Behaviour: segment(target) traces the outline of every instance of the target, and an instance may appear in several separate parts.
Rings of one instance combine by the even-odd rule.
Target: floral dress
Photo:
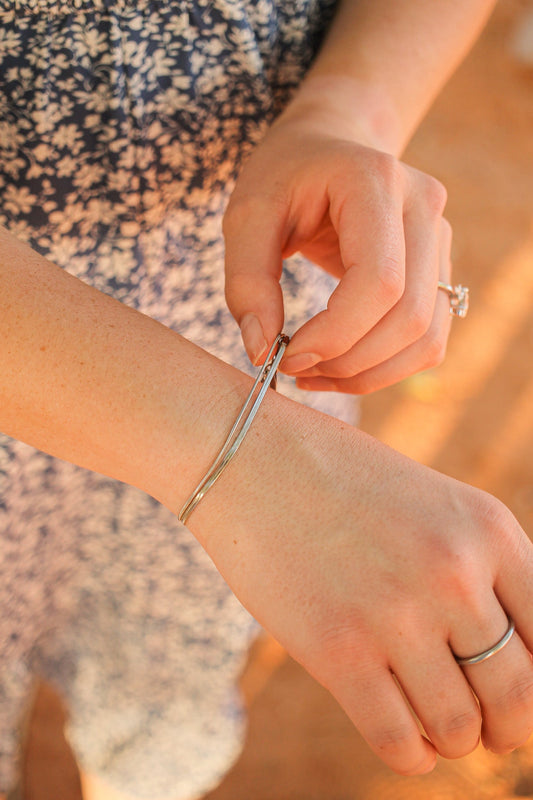
[[[88,283],[151,316],[241,369],[249,369],[237,327],[224,304],[221,218],[240,164],[290,97],[314,55],[333,9],[334,0],[0,0],[0,223],[56,263]],[[20,726],[37,676],[53,682],[69,707],[68,739],[81,766],[131,796],[193,798],[215,785],[238,755],[243,737],[243,718],[235,685],[256,625],[230,591],[199,544],[166,508],[136,489],[62,462],[0,434],[0,791],[6,791],[15,780]],[[288,332],[322,307],[332,288],[328,278],[311,265],[296,260],[286,264],[284,278]],[[286,379],[280,390],[351,421],[353,413],[350,401],[339,396],[299,394]]]

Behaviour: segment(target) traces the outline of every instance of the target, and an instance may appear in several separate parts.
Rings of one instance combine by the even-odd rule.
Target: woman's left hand
[[[309,320],[294,334],[281,367],[284,372],[296,375],[300,388],[339,391],[359,394],[374,391],[442,361],[450,328],[449,298],[436,288],[438,281],[450,282],[451,228],[442,215],[447,196],[444,187],[435,179],[368,145],[369,137],[357,136],[333,104],[294,102],[270,130],[243,169],[229,203],[224,222],[226,245],[226,295],[229,308],[240,326],[250,360],[257,364],[283,325],[283,300],[279,284],[283,259],[298,251],[340,280],[325,309]]]

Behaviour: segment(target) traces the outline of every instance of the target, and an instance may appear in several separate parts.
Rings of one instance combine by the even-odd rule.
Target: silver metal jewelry
[[[474,656],[462,658],[455,656],[456,661],[460,666],[478,664],[488,659],[500,651],[510,640],[515,630],[515,623],[508,617],[508,627],[506,632],[502,638],[494,645],[486,650]]]
[[[450,303],[450,314],[461,318],[465,318],[468,312],[469,304],[469,288],[461,285],[453,286],[440,281],[438,283],[438,288],[444,291],[448,294]]]
[[[289,341],[289,337],[283,334],[279,334],[270,349],[251,390],[243,406],[220,451],[206,474],[178,513],[178,518],[184,525],[198,504],[218,479],[236,453],[247,433],[269,387],[275,388],[277,370]]]

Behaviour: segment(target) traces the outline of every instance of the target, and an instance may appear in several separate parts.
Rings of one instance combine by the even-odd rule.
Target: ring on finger
[[[438,284],[438,289],[445,291],[449,295],[450,309],[450,315],[465,318],[468,312],[469,304],[469,288],[459,284],[455,286],[439,281]]]
[[[461,666],[476,664],[478,664],[490,658],[506,646],[510,640],[515,630],[515,623],[508,617],[508,627],[504,635],[491,647],[475,655],[468,657],[462,657],[454,656],[457,663]]]

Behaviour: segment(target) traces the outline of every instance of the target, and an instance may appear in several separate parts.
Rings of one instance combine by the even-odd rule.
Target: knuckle
[[[487,492],[477,491],[473,496],[471,510],[475,523],[486,531],[498,544],[500,548],[506,548],[506,555],[509,557],[518,553],[522,544],[525,540],[518,522],[510,510],[498,499]]]
[[[348,618],[343,619],[336,619],[336,624],[333,629],[327,620],[315,619],[312,633],[317,646],[315,651],[319,654],[320,662],[330,664],[336,673],[347,663],[353,663],[353,659],[362,652],[361,646],[362,642],[361,636],[352,619]]]
[[[490,494],[484,494],[484,512],[487,522],[491,523],[495,528],[508,529],[511,525],[514,530],[516,521],[511,511],[505,505],[502,501]]]
[[[451,601],[468,613],[470,617],[478,621],[480,629],[487,627],[489,623],[484,612],[482,592],[480,586],[480,579],[479,570],[473,565],[455,571],[455,575],[449,575],[447,581],[443,580],[442,582],[447,590]]]
[[[447,203],[447,191],[443,184],[437,179],[431,176],[427,175],[425,177],[425,196],[426,202],[429,208],[435,216],[441,216]]]
[[[398,187],[403,184],[404,179],[402,166],[398,160],[387,153],[383,153],[381,158],[380,169],[381,175],[388,196],[395,194],[398,190]]]
[[[389,307],[398,302],[404,293],[405,283],[405,279],[403,267],[399,259],[390,256],[382,259],[376,270],[375,276],[376,280],[376,291],[380,298],[386,302]]]
[[[403,168],[399,160],[390,154],[382,152],[376,152],[376,168],[380,176],[380,180],[387,195],[393,193],[398,185],[403,182]]]
[[[424,297],[412,297],[409,302],[409,316],[406,323],[406,333],[412,342],[422,338],[427,333],[432,321],[433,310]]]
[[[481,730],[481,714],[473,708],[449,716],[439,723],[435,728],[434,734],[440,743],[439,752],[442,756],[449,758],[462,757],[475,749],[479,741]]]
[[[438,564],[427,563],[427,580],[434,587],[434,591],[440,594],[452,607],[460,609],[476,620],[481,629],[490,628],[491,620],[486,619],[484,587],[484,566],[480,561],[477,552],[468,546],[461,547],[458,543],[453,547],[442,546],[442,542],[436,541],[433,550],[433,557]]]
[[[425,368],[431,368],[439,365],[445,360],[447,345],[447,337],[443,332],[435,330],[430,330],[424,341]]]
[[[374,745],[377,751],[383,754],[387,754],[390,756],[402,754],[412,744],[413,738],[413,731],[411,725],[401,724],[396,725],[384,726],[376,729],[373,734],[372,739]]]

